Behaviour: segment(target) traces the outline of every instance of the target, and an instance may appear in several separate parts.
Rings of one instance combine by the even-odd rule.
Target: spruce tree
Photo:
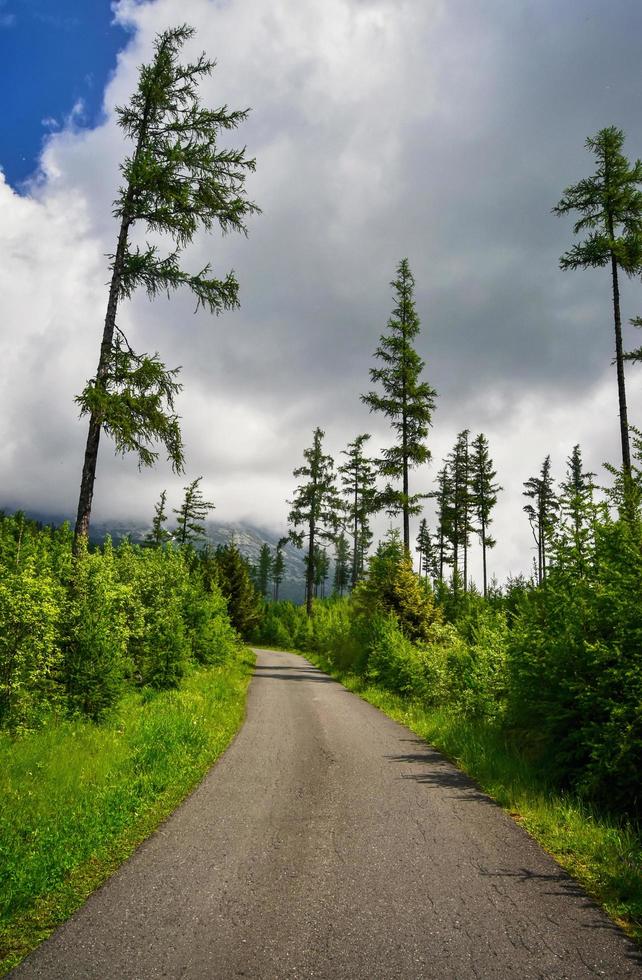
[[[174,533],[174,538],[179,545],[184,546],[193,543],[205,537],[205,527],[204,522],[209,511],[214,509],[214,504],[204,500],[199,485],[203,477],[198,477],[183,489],[185,494],[181,507],[172,511],[178,516],[177,526]]]
[[[297,547],[302,548],[305,540],[307,546],[306,565],[306,609],[309,617],[312,613],[312,604],[315,582],[315,550],[321,542],[333,540],[338,533],[342,517],[342,502],[336,487],[336,476],[332,457],[323,453],[324,432],[317,427],[314,431],[312,446],[304,451],[305,464],[294,470],[293,475],[305,479],[295,490],[288,519],[291,529],[289,537]]]
[[[330,564],[330,560],[326,549],[317,545],[314,552],[313,561],[314,591],[314,596],[317,597],[325,598],[325,587],[329,574]]]
[[[258,562],[256,570],[256,583],[258,591],[265,599],[268,595],[269,587],[273,572],[273,558],[268,544],[264,542],[260,549]]]
[[[523,495],[532,499],[535,503],[525,505],[523,509],[527,514],[537,549],[537,555],[536,572],[538,584],[543,584],[546,579],[549,555],[551,549],[559,505],[554,490],[550,459],[549,454],[543,462],[539,476],[529,478],[524,484],[525,489]]]
[[[378,509],[376,483],[376,463],[364,454],[364,445],[371,438],[369,434],[361,434],[355,438],[342,453],[346,458],[346,462],[338,468],[346,502],[346,524],[350,527],[352,539],[351,560],[351,583],[352,589],[363,575],[366,556],[372,541],[372,533],[370,529],[370,516]]]
[[[417,549],[419,556],[419,572],[426,580],[430,577],[435,579],[439,577],[439,568],[431,536],[426,519],[425,518],[420,522],[419,531],[416,539]]]
[[[278,601],[279,595],[279,589],[284,577],[285,565],[285,561],[283,553],[283,549],[289,538],[283,538],[278,541],[273,559],[273,570],[272,574],[273,586],[273,595],[274,601]]]
[[[232,541],[226,545],[220,545],[216,551],[216,559],[218,574],[218,583],[222,593],[227,600],[229,617],[232,624],[241,636],[247,638],[261,618],[261,609],[257,592],[252,584],[248,562],[244,559],[235,543]]]
[[[489,532],[489,527],[492,522],[492,511],[497,501],[497,496],[502,487],[494,482],[496,475],[489,453],[488,442],[484,434],[480,433],[473,441],[470,463],[470,484],[473,513],[477,523],[475,530],[479,536],[482,549],[483,581],[483,593],[485,598],[488,594],[487,583],[487,549],[493,548],[496,542]]]
[[[420,321],[415,309],[414,296],[415,282],[406,257],[399,264],[396,277],[391,284],[395,294],[395,306],[387,325],[388,333],[381,336],[374,356],[384,365],[370,370],[370,376],[373,383],[382,385],[383,395],[373,391],[361,396],[363,402],[373,411],[381,412],[387,417],[396,436],[395,444],[384,451],[380,466],[381,475],[395,482],[401,481],[401,489],[388,483],[383,495],[386,510],[392,514],[403,513],[403,545],[410,555],[410,540],[409,519],[420,512],[421,495],[409,493],[409,470],[430,460],[430,452],[426,444],[436,393],[428,383],[420,380],[425,364],[412,345],[420,331]]]
[[[156,354],[136,354],[116,321],[118,305],[142,285],[150,298],[185,287],[195,296],[196,304],[216,313],[238,306],[238,284],[233,272],[218,280],[208,265],[196,272],[186,271],[178,261],[199,228],[245,231],[245,217],[259,209],[245,198],[243,186],[247,172],[254,169],[254,161],[245,158],[245,150],[218,149],[218,134],[235,128],[247,117],[247,111],[205,110],[199,102],[198,85],[215,67],[203,54],[194,63],[180,63],[180,50],[195,32],[185,25],[158,34],[152,62],[140,68],[138,86],[127,107],[117,109],[119,124],[134,150],[121,166],[122,185],[112,211],[120,223],[115,253],[110,258],[111,280],[97,371],[77,399],[81,414],[90,416],[79,497],[74,539],[88,536],[100,436],[105,430],[114,440],[117,453],[136,452],[140,465],[152,465],[159,454],[151,447],[157,442],[164,446],[176,472],[182,472],[184,459],[179,421],[174,411],[174,399],[181,387],[176,378],[178,369],[168,370]],[[169,254],[161,255],[157,244],[131,244],[132,233],[140,228],[143,234],[170,239]]]
[[[624,132],[612,126],[601,130],[594,137],[587,139],[585,145],[596,157],[597,168],[594,174],[565,189],[562,198],[553,209],[553,213],[560,215],[573,211],[580,215],[574,226],[574,233],[587,232],[585,240],[576,244],[560,258],[561,269],[610,267],[615,337],[615,362],[617,375],[623,471],[626,477],[630,475],[631,465],[625,382],[618,272],[619,268],[629,276],[639,272],[642,259],[642,193],[639,188],[642,183],[642,161],[638,160],[631,166],[622,152]]]
[[[146,535],[145,542],[152,547],[162,547],[167,541],[171,540],[172,535],[165,526],[167,519],[167,514],[165,510],[166,498],[166,490],[162,490],[158,503],[155,506],[155,511],[151,531]]]
[[[453,537],[453,485],[452,476],[447,461],[437,475],[437,490],[429,494],[437,501],[437,558],[438,578],[440,582],[444,580],[444,569],[448,566],[453,564],[453,554],[451,548],[451,544]]]
[[[341,532],[335,541],[335,564],[333,588],[334,593],[343,596],[350,580],[349,560],[350,556],[348,541],[344,532]]]
[[[598,509],[594,501],[595,484],[593,479],[596,474],[584,471],[580,446],[576,444],[567,460],[566,479],[560,483],[559,508],[562,540],[560,546],[564,552],[564,563],[574,565],[574,571],[580,575],[585,575],[589,555],[592,550]]]
[[[471,475],[470,464],[469,430],[465,429],[458,434],[455,446],[448,459],[448,467],[451,479],[451,516],[449,527],[453,569],[453,587],[456,591],[461,577],[464,593],[468,588],[468,553],[470,542],[470,535],[474,529],[472,522],[473,504],[470,479]],[[462,565],[461,574],[459,567],[460,559]]]

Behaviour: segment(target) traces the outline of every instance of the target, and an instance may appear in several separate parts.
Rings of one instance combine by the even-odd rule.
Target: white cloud
[[[336,455],[359,431],[374,431],[373,442],[386,443],[385,425],[360,406],[375,346],[391,309],[390,280],[400,256],[408,255],[417,280],[417,304],[424,326],[420,343],[431,381],[440,393],[435,419],[432,468],[416,476],[417,489],[426,489],[460,428],[487,432],[505,492],[497,509],[495,567],[500,574],[528,568],[530,543],[521,497],[522,483],[551,451],[558,475],[574,443],[580,441],[594,470],[603,459],[617,459],[617,414],[611,375],[608,283],[597,273],[560,274],[555,265],[571,234],[548,214],[564,184],[589,169],[576,128],[582,86],[598,69],[588,56],[575,102],[566,87],[558,108],[537,88],[578,68],[573,21],[559,43],[569,45],[567,69],[506,3],[452,5],[442,0],[276,0],[268,5],[259,0],[120,0],[114,17],[134,31],[105,92],[105,122],[93,130],[82,129],[81,107],[46,142],[39,175],[22,197],[0,182],[0,286],[3,298],[0,416],[0,455],[5,503],[73,513],[85,434],[72,399],[95,368],[106,299],[107,260],[117,231],[110,209],[119,184],[119,163],[127,151],[112,110],[127,101],[158,30],[185,20],[198,29],[191,53],[205,49],[219,65],[202,89],[205,103],[254,108],[247,123],[228,139],[257,157],[257,173],[247,181],[249,194],[264,211],[250,222],[250,237],[199,236],[185,257],[194,268],[211,259],[218,274],[234,266],[241,284],[241,310],[217,319],[194,313],[189,296],[150,304],[140,295],[118,317],[136,349],[158,350],[167,365],[182,364],[185,390],[179,399],[188,455],[186,480],[173,476],[166,464],[139,474],[133,461],[114,458],[108,443],[101,447],[94,516],[148,516],[163,486],[177,504],[185,481],[203,473],[205,493],[217,504],[215,518],[283,526],[293,485],[292,472],[318,424]],[[612,61],[604,64],[624,114],[637,111],[637,96],[623,103]],[[631,314],[637,312],[636,283],[623,289]],[[594,123],[580,111],[582,128]]]

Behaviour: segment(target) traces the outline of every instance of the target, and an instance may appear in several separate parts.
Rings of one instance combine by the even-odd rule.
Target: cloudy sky
[[[608,271],[560,272],[557,259],[572,241],[571,221],[550,215],[564,188],[593,169],[583,140],[608,124],[623,128],[630,157],[642,156],[642,6],[635,0],[273,0],[121,0],[115,4],[0,0],[0,41],[3,111],[12,121],[0,141],[0,331],[0,505],[74,514],[86,429],[72,401],[95,368],[106,300],[107,253],[113,251],[116,229],[111,210],[125,148],[112,109],[126,102],[157,31],[185,20],[198,30],[193,52],[204,49],[219,65],[201,92],[205,103],[253,110],[232,143],[245,144],[258,165],[246,188],[263,212],[249,221],[249,238],[200,235],[184,258],[194,270],[210,260],[219,275],[234,267],[241,285],[241,309],[217,318],[195,313],[187,295],[149,303],[142,294],[121,310],[118,319],[138,349],[160,352],[167,365],[183,365],[180,404],[188,461],[186,479],[173,476],[166,464],[140,474],[133,460],[116,458],[106,440],[101,448],[93,517],[150,517],[161,488],[178,504],[183,483],[199,475],[221,521],[246,520],[278,531],[284,529],[294,469],[317,424],[325,430],[328,449],[337,455],[358,432],[372,431],[374,448],[387,443],[387,424],[360,405],[375,347],[393,305],[389,283],[401,256],[408,256],[414,274],[426,376],[439,393],[431,439],[433,464],[413,474],[413,490],[427,491],[460,429],[486,432],[504,491],[497,509],[494,567],[500,576],[530,568],[532,539],[522,508],[522,485],[550,452],[558,478],[574,443],[581,443],[588,467],[601,475],[603,460],[618,461],[618,425]],[[628,379],[632,421],[642,424],[642,375],[632,367]],[[642,285],[638,280],[623,285],[623,317],[642,313]],[[628,347],[640,343],[633,328],[626,326]]]

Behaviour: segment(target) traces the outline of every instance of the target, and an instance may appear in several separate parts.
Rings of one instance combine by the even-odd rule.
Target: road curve
[[[236,740],[194,793],[81,910],[15,970],[12,977],[75,980],[213,978],[431,978],[449,980],[476,978],[575,980],[599,976],[614,980],[642,976],[641,955],[529,836],[457,770],[413,734],[346,691],[299,656],[257,650],[257,669],[249,694],[247,720]]]

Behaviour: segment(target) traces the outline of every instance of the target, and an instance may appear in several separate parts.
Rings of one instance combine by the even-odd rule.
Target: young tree
[[[199,485],[203,477],[199,477],[183,489],[185,493],[183,503],[179,509],[174,508],[173,512],[178,516],[178,522],[174,533],[174,537],[177,543],[182,546],[192,544],[205,536],[205,527],[203,522],[207,517],[208,511],[214,509],[214,504],[204,500]]]
[[[642,181],[642,161],[636,160],[632,168],[622,152],[624,132],[612,126],[601,130],[594,137],[587,139],[585,145],[595,156],[598,165],[595,174],[567,188],[558,204],[552,209],[555,214],[562,215],[575,210],[580,216],[574,226],[574,233],[588,232],[586,239],[576,244],[560,258],[561,269],[569,269],[610,266],[615,336],[615,360],[617,375],[623,470],[626,477],[630,475],[631,466],[623,355],[618,268],[630,276],[639,271],[642,259],[642,192],[638,189]]]
[[[351,584],[353,589],[363,574],[366,554],[372,541],[372,533],[370,529],[370,517],[377,509],[377,501],[375,463],[364,454],[364,445],[371,438],[369,434],[360,434],[341,454],[347,457],[346,462],[338,468],[346,501],[346,518],[352,534],[351,571]]]
[[[256,570],[256,582],[259,593],[266,599],[268,595],[269,585],[272,578],[273,570],[273,558],[268,544],[264,543],[260,550],[258,564]]]
[[[336,488],[336,479],[332,457],[323,453],[324,432],[319,428],[315,428],[313,436],[313,445],[304,451],[305,464],[294,470],[293,476],[306,478],[296,489],[293,500],[288,502],[291,508],[288,519],[291,528],[290,539],[300,549],[307,538],[306,575],[306,609],[309,617],[312,613],[312,604],[315,582],[315,549],[320,541],[332,541],[336,536],[340,526],[342,503]]]
[[[427,520],[423,518],[420,524],[419,531],[416,539],[417,549],[419,556],[419,573],[424,575],[425,579],[439,577],[439,569],[430,532],[427,524]]]
[[[342,532],[336,539],[335,544],[335,560],[334,581],[333,585],[335,593],[342,597],[350,581],[349,562],[350,556],[348,542],[345,533]]]
[[[145,542],[153,547],[162,547],[167,541],[171,540],[172,535],[165,526],[167,519],[167,514],[165,510],[166,498],[166,490],[162,490],[158,503],[155,506],[155,511],[151,531],[146,535]]]
[[[487,559],[486,550],[495,547],[496,542],[489,533],[489,527],[492,522],[492,511],[497,501],[497,495],[503,488],[494,482],[496,475],[489,453],[488,442],[484,434],[480,433],[472,442],[470,483],[473,512],[477,522],[476,531],[479,536],[482,548],[483,576],[483,593],[486,598],[488,593],[487,582]]]
[[[380,468],[382,475],[394,481],[401,480],[401,489],[396,489],[388,483],[383,495],[383,501],[389,513],[394,514],[401,512],[403,516],[403,545],[410,554],[409,518],[420,511],[420,495],[409,494],[409,470],[430,460],[430,452],[426,445],[436,394],[429,384],[420,380],[425,365],[412,344],[419,333],[420,322],[416,312],[413,296],[415,282],[409,267],[408,260],[404,257],[398,266],[396,278],[391,284],[395,292],[396,304],[387,325],[388,333],[381,336],[375,355],[382,363],[382,367],[369,370],[372,382],[381,384],[383,395],[373,391],[361,396],[363,402],[373,411],[381,412],[390,419],[391,426],[397,438],[396,444],[383,452]]]
[[[527,514],[537,549],[537,563],[536,568],[538,585],[546,581],[547,560],[551,544],[559,506],[553,487],[553,479],[551,475],[550,454],[544,460],[538,477],[530,477],[524,484],[525,490],[523,495],[532,499],[535,503],[525,505],[523,509]]]
[[[314,594],[315,598],[318,596],[325,599],[325,586],[328,578],[330,565],[330,560],[326,549],[316,545],[313,559],[314,589]]]
[[[279,595],[279,589],[284,577],[285,563],[283,552],[284,545],[288,542],[288,538],[281,538],[277,544],[273,560],[273,570],[272,574],[273,588],[273,595],[274,601],[278,601]]]
[[[174,413],[174,399],[181,386],[175,381],[178,369],[168,370],[157,355],[136,354],[115,321],[119,304],[142,285],[150,298],[185,286],[195,296],[197,305],[215,313],[238,306],[238,284],[232,271],[222,281],[214,277],[208,264],[200,272],[187,272],[180,264],[181,253],[200,228],[245,231],[245,217],[259,209],[246,199],[243,186],[247,172],[253,170],[256,162],[245,158],[245,150],[217,148],[218,133],[235,128],[246,118],[248,110],[229,112],[226,107],[213,110],[201,108],[197,84],[215,68],[203,53],[194,63],[180,63],[180,50],[195,32],[186,25],[166,31],[157,36],[153,61],[140,69],[138,86],[127,107],[117,109],[119,124],[135,149],[121,166],[123,182],[114,204],[114,214],[120,223],[115,253],[110,258],[111,281],[97,371],[77,399],[82,415],[90,416],[74,538],[88,536],[100,435],[103,430],[113,437],[117,452],[137,452],[140,465],[152,465],[158,454],[151,447],[156,442],[164,446],[176,472],[182,472],[184,457],[178,417]],[[138,224],[146,232],[167,237],[172,245],[168,255],[160,255],[156,244],[132,245],[129,237]]]
[[[580,575],[585,574],[588,556],[592,548],[597,518],[597,507],[594,501],[595,485],[593,479],[594,473],[584,472],[580,446],[576,444],[567,460],[566,479],[560,483],[559,508],[562,527],[560,546],[565,551],[564,560],[574,566],[574,570]]]
[[[437,528],[438,578],[440,582],[444,580],[444,567],[453,564],[453,554],[451,548],[451,542],[453,538],[453,508],[452,504],[453,492],[453,485],[452,476],[447,461],[444,466],[437,474],[437,485],[438,489],[429,495],[437,500]]]
[[[474,530],[472,523],[473,505],[470,480],[471,473],[470,466],[469,429],[459,433],[454,447],[448,459],[448,467],[451,478],[451,518],[449,523],[450,541],[452,552],[453,571],[457,573],[453,578],[453,588],[455,592],[459,584],[459,562],[461,557],[462,562],[461,579],[465,593],[468,588],[468,552],[470,541],[470,535]]]
[[[232,541],[226,545],[220,545],[216,551],[216,560],[218,575],[218,583],[222,593],[227,600],[228,612],[232,624],[242,637],[248,637],[255,625],[261,620],[261,610],[258,595],[251,581],[249,565],[240,553],[235,543]]]

